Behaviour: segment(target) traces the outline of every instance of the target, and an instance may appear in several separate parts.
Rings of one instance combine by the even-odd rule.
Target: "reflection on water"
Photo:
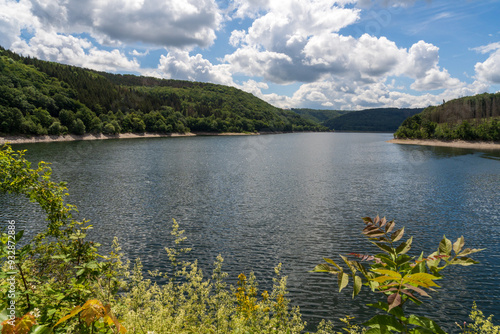
[[[158,268],[164,271],[168,263],[164,248],[171,240],[168,228],[173,217],[179,221],[193,247],[192,257],[198,258],[207,276],[218,253],[222,254],[233,284],[240,272],[255,271],[261,289],[269,289],[274,266],[281,261],[289,280],[290,298],[298,305],[312,329],[321,318],[337,319],[349,313],[363,320],[372,314],[360,297],[352,301],[349,291],[338,293],[333,277],[308,272],[325,256],[332,257],[351,252],[366,253],[375,251],[360,234],[362,216],[381,214],[393,219],[415,237],[414,250],[424,249],[427,254],[434,250],[444,234],[454,240],[464,234],[466,246],[489,249],[476,256],[482,263],[473,267],[453,268],[441,288],[421,310],[453,329],[454,322],[466,320],[474,299],[485,313],[500,317],[500,311],[496,305],[500,292],[497,284],[500,267],[499,219],[500,187],[499,153],[450,148],[388,144],[389,134],[318,133],[233,137],[168,138],[39,144],[16,146],[29,149],[27,156],[33,161],[51,161],[55,179],[68,181],[71,202],[79,207],[81,218],[89,218],[94,226],[92,237],[107,246],[116,235],[130,259],[141,257],[147,269]],[[31,236],[45,224],[32,204],[11,196],[1,196],[1,219],[13,218],[26,222],[25,227]]]

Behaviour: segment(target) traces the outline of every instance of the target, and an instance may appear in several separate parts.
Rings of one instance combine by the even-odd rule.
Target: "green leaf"
[[[453,245],[453,249],[456,254],[458,254],[461,250],[463,247],[465,243],[464,238],[462,235],[461,237],[457,239],[455,243]]]
[[[376,328],[380,329],[381,333],[390,333],[390,331],[397,331],[401,332],[406,331],[404,327],[395,317],[388,315],[376,315],[368,321],[362,324],[365,326],[372,328]]]
[[[342,271],[338,273],[338,278],[339,292],[341,292],[343,288],[344,288],[348,285],[349,277],[347,274]]]
[[[15,234],[15,240],[16,244],[18,243],[24,234],[24,230],[21,230]]]
[[[405,254],[402,255],[398,256],[396,260],[396,265],[399,266],[400,266],[411,261],[412,259],[413,258]]]
[[[394,254],[394,249],[391,247],[387,245],[380,243],[373,242],[374,246],[375,245],[383,251],[389,254]]]
[[[379,259],[383,262],[391,267],[395,267],[396,265],[396,264],[391,258],[384,254],[377,254],[375,257]]]
[[[29,334],[49,334],[53,333],[52,329],[44,325],[38,325],[40,326],[36,326],[32,327],[35,329]]]
[[[485,250],[484,248],[482,249],[473,249],[467,248],[464,250],[459,254],[456,255],[459,256],[464,256],[468,255]]]
[[[434,257],[438,255],[438,252],[433,252],[435,253],[430,254],[427,261],[426,262],[429,269],[434,268],[436,268],[439,264],[441,260],[442,259],[438,258]]]
[[[324,258],[326,257],[322,258],[328,263],[329,263],[333,265],[341,271],[342,269],[341,267],[337,265],[334,261],[328,258]]]
[[[352,265],[351,261],[350,261],[344,256],[340,255],[340,256],[343,260],[346,263],[353,274],[356,272],[356,268]]]
[[[385,228],[386,233],[391,233],[395,226],[395,223],[393,219],[392,221],[388,222]]]
[[[0,312],[0,323],[8,319],[9,317],[9,313],[7,309],[5,309]]]
[[[392,242],[396,242],[400,240],[403,237],[404,233],[404,227],[394,232],[391,236],[391,240]]]
[[[316,266],[311,272],[325,272],[334,274],[338,274],[336,273],[340,272],[327,264],[320,264]]]
[[[95,269],[99,268],[99,264],[98,266],[97,262],[94,261],[87,263],[85,266],[90,269]]]
[[[400,244],[396,249],[396,253],[399,254],[404,254],[408,252],[411,248],[412,241],[413,237],[410,237],[408,240]]]
[[[459,257],[461,258],[456,258],[451,261],[450,264],[456,265],[469,266],[474,264],[478,264],[479,262],[467,257]]]
[[[361,277],[357,276],[354,276],[354,281],[353,294],[353,298],[359,293],[362,287],[362,281]]]
[[[403,321],[404,321],[408,320],[404,317],[404,313],[402,309],[403,308],[394,308],[389,311],[389,306],[387,303],[379,301],[380,302],[378,302],[374,304],[367,304],[367,306],[373,307],[382,310],[391,314],[397,318]]]
[[[451,255],[452,245],[451,241],[444,236],[439,245],[439,251],[440,255]]]
[[[428,318],[421,316],[414,315],[410,315],[408,319],[409,324],[419,326],[425,329],[430,331],[431,333],[440,334],[447,334],[440,327],[439,325],[432,320]]]

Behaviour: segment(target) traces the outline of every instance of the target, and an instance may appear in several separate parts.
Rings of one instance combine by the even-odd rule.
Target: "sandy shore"
[[[386,142],[398,144],[433,146],[451,147],[458,148],[463,148],[485,150],[500,150],[500,142],[478,142],[460,141],[462,140],[454,141],[425,140],[407,139],[393,139]]]
[[[92,140],[120,139],[139,138],[148,138],[171,137],[205,136],[218,136],[222,135],[226,136],[249,135],[256,135],[259,133],[246,134],[248,133],[207,133],[201,132],[199,133],[184,133],[160,134],[150,133],[138,134],[128,133],[113,135],[105,135],[101,134],[95,135],[92,134],[80,135],[48,136],[50,135],[42,136],[32,136],[28,137],[24,136],[10,136],[0,137],[0,145],[7,143],[11,144],[34,143],[48,142],[69,141]]]

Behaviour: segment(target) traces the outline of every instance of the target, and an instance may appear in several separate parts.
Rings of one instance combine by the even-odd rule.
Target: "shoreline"
[[[461,148],[469,149],[486,150],[500,150],[500,142],[478,142],[458,140],[454,141],[444,141],[432,139],[393,139],[386,142],[390,143],[408,145],[434,146],[444,147]]]
[[[74,135],[69,135],[56,136],[52,135],[34,136],[10,136],[0,137],[0,146],[7,143],[12,144],[40,143],[51,142],[83,141],[90,140],[124,139],[145,138],[157,138],[180,137],[207,136],[236,136],[259,135],[261,133],[220,133],[200,132],[194,133],[190,132],[188,133],[174,133],[168,134],[146,133],[141,134],[131,133],[125,133],[113,135],[96,134]]]

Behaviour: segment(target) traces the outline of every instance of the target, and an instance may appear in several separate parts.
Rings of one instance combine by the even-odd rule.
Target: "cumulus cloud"
[[[124,42],[140,42],[148,44],[179,47],[192,46],[206,47],[212,44],[216,37],[215,31],[219,28],[222,19],[219,9],[214,0],[186,0],[182,1],[174,0],[109,0],[107,1],[92,2],[94,9],[92,13],[92,26],[97,32],[110,38]]]
[[[334,80],[348,79],[358,83],[375,83],[391,75],[404,75],[415,80],[411,88],[415,90],[434,90],[460,86],[461,82],[451,76],[447,70],[439,67],[439,48],[423,41],[416,43],[408,50],[400,47],[385,37],[377,37],[364,34],[359,38],[341,35],[339,30],[356,22],[359,18],[359,9],[344,7],[350,1],[336,2],[321,0],[300,1],[296,0],[269,0],[265,1],[248,2],[243,11],[250,11],[256,18],[247,30],[234,30],[230,38],[231,45],[238,48],[234,53],[225,56],[223,60],[230,65],[233,71],[252,76],[258,76],[279,84],[298,82],[312,83],[333,74]],[[398,2],[399,6],[408,3]]]
[[[497,43],[493,43],[473,49],[474,50],[484,54],[487,53],[491,53],[487,59],[483,62],[476,63],[475,68],[476,76],[478,80],[495,84],[500,84],[500,42],[495,42]]]
[[[208,60],[203,58],[202,54],[197,54],[194,56],[190,56],[188,51],[178,50],[171,50],[166,56],[161,55],[157,71],[145,73],[148,74],[165,78],[173,78],[194,81],[209,82],[227,85],[234,85],[231,74],[228,70],[228,65],[214,65]]]
[[[447,89],[438,94],[425,93],[417,96],[403,91],[395,91],[392,87],[394,84],[392,80],[361,84],[348,81],[336,80],[330,76],[321,81],[303,84],[294,94],[291,99],[283,100],[279,106],[284,107],[308,107],[317,108],[328,107],[334,109],[339,109],[348,110],[369,108],[390,107],[406,108],[411,107],[425,107],[441,103],[443,99],[448,100],[462,96],[473,95],[484,92],[487,89],[487,85],[476,82],[469,85],[463,85],[460,87]],[[279,101],[277,98],[273,101]]]
[[[37,28],[67,34],[89,33],[102,44],[117,45],[124,43],[138,43],[169,47],[207,47],[213,44],[216,37],[216,30],[220,28],[222,17],[220,10],[214,0],[118,0],[96,1],[84,0],[78,1],[56,0],[21,0],[19,4],[12,0],[1,0],[0,6],[6,9],[4,15],[10,17],[9,13],[12,8],[16,8],[13,17],[14,22],[8,25],[11,29],[19,29],[18,25],[26,24],[30,21],[21,15],[31,15],[40,23]]]
[[[0,45],[8,48],[15,42],[20,40],[21,29],[29,29],[31,32],[34,28],[33,24],[37,24],[36,20],[31,13],[31,3],[26,0],[20,0],[19,2],[10,0],[0,0]]]
[[[113,71],[120,70],[137,71],[140,67],[138,62],[134,59],[130,60],[119,50],[106,51],[97,49],[88,40],[68,35],[63,35],[53,32],[38,31],[28,42],[21,40],[17,41],[12,45],[12,49],[16,52],[51,61],[79,66],[86,68],[103,71]]]

